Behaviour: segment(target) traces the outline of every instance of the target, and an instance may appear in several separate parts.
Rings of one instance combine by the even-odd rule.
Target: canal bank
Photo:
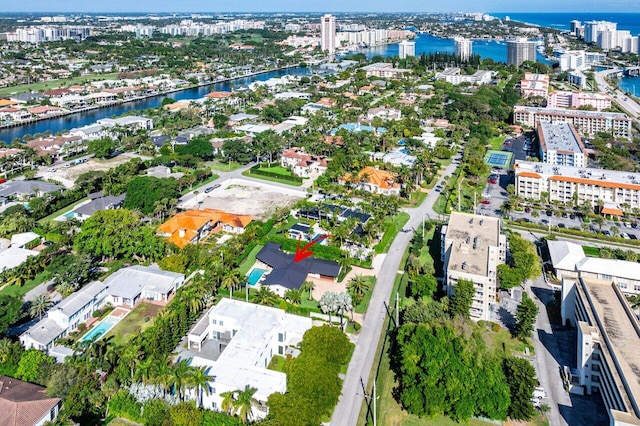
[[[127,112],[158,107],[162,105],[162,100],[166,97],[171,97],[177,101],[184,100],[200,99],[212,91],[230,91],[236,88],[247,85],[255,81],[265,81],[271,78],[287,75],[308,75],[312,70],[308,67],[296,65],[270,70],[265,70],[238,77],[200,84],[181,89],[175,89],[154,95],[93,107],[32,121],[16,126],[0,129],[0,141],[8,143],[17,138],[21,139],[25,136],[49,131],[53,134],[66,131],[94,123],[99,119],[122,115]]]

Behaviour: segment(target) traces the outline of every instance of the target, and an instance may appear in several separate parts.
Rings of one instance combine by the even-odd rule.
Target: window
[[[278,342],[283,342],[284,340],[284,334],[282,333],[278,333]]]
[[[213,325],[217,325],[217,320],[215,319],[213,319],[212,322]]]
[[[224,324],[223,320],[220,320],[219,323],[220,326],[223,326]]]
[[[216,402],[212,402],[212,409],[217,410],[217,406]]]
[[[282,346],[278,346],[278,354],[280,355],[284,355],[284,347]]]

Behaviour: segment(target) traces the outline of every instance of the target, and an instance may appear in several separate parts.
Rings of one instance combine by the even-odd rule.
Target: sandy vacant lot
[[[289,189],[241,179],[231,179],[222,183],[220,187],[207,194],[201,193],[197,195],[198,201],[202,203],[200,208],[209,208],[218,209],[233,213],[251,215],[259,219],[268,219],[277,208],[290,206],[304,197],[304,192],[296,189]],[[196,200],[192,198],[182,204],[186,209],[196,208]]]
[[[61,182],[66,188],[72,188],[79,175],[89,171],[105,171],[130,161],[135,156],[142,158],[147,158],[136,155],[127,153],[108,160],[98,160],[93,158],[82,164],[70,166],[69,168],[55,166],[56,172],[42,171],[37,175],[43,177],[43,179],[52,179]]]

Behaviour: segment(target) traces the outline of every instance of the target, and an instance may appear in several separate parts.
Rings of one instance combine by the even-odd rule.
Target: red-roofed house
[[[376,194],[395,195],[400,195],[400,185],[395,180],[398,174],[381,170],[376,167],[368,166],[355,175],[348,174],[339,179],[339,183],[351,185],[353,188],[362,190]]]
[[[57,418],[61,405],[61,399],[49,397],[45,392],[45,388],[37,385],[25,382],[6,376],[0,376],[0,425],[7,426],[40,426],[47,422],[52,422]]]
[[[294,175],[301,177],[308,177],[311,175],[319,175],[324,173],[327,169],[327,165],[328,159],[324,156],[318,156],[306,153],[303,148],[293,148],[284,150],[281,156],[281,163],[282,167],[290,167]]]

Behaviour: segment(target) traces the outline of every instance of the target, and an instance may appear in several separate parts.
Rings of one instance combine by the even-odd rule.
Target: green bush
[[[302,183],[303,181],[302,177],[293,176],[289,176],[277,173],[267,171],[263,169],[260,169],[261,165],[255,165],[250,170],[250,174],[252,174],[264,176],[298,183]]]
[[[140,415],[142,404],[138,403],[132,395],[126,390],[120,390],[112,397],[109,403],[109,409],[110,413],[118,417],[122,417],[135,422],[140,422]]]

